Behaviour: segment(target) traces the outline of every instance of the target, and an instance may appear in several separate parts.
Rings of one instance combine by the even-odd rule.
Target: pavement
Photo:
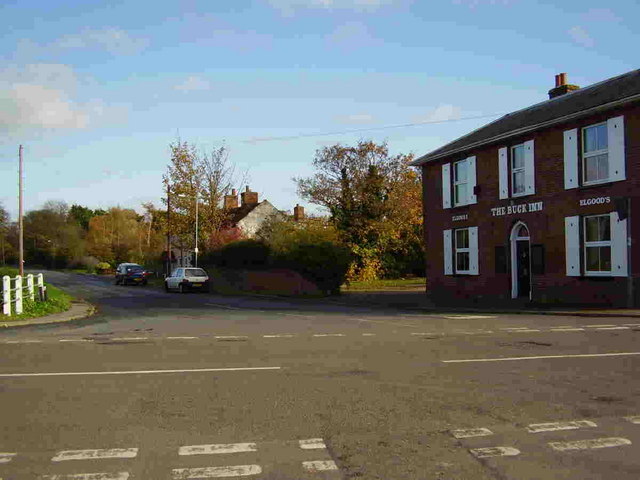
[[[20,327],[61,323],[87,318],[94,314],[96,310],[95,306],[81,299],[76,299],[71,302],[71,307],[66,311],[25,320],[9,321],[0,322],[0,328],[7,328]],[[5,318],[0,317],[4,320]]]

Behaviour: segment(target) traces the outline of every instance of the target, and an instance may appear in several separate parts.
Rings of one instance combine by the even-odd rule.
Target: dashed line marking
[[[16,453],[10,453],[2,452],[4,453],[0,453],[0,464],[8,463],[12,461],[12,460],[16,455]]]
[[[232,310],[243,310],[243,308],[228,306],[230,305],[218,304],[211,303],[207,303],[204,305],[211,306]]]
[[[629,326],[633,327],[640,326],[640,323],[625,323],[627,324],[623,324],[623,326]]]
[[[376,334],[374,333],[362,333],[362,336],[376,336]]]
[[[317,337],[345,337],[345,334],[337,333],[332,333],[330,334],[315,334],[312,336]]]
[[[611,437],[609,438],[603,438],[584,440],[565,442],[550,442],[547,444],[557,451],[585,450],[614,447],[629,445],[633,442],[625,438],[617,437]]]
[[[441,317],[448,319],[490,319],[497,318],[496,316],[478,315],[444,315]]]
[[[188,340],[197,339],[200,337],[192,336],[168,336],[170,337],[166,337],[166,339],[171,340]]]
[[[71,474],[44,475],[39,478],[42,480],[127,480],[129,477],[129,472],[114,472],[110,473],[93,473]]]
[[[138,448],[127,448],[123,449],[97,449],[59,451],[50,461],[54,462],[73,460],[99,459],[116,458],[135,458],[138,452]]]
[[[93,341],[94,340],[84,339],[59,339],[59,342],[78,343],[89,343]]]
[[[242,335],[223,335],[219,336],[215,336],[216,339],[248,339],[248,336]]]
[[[430,336],[439,335],[438,333],[422,332],[412,332],[411,335],[416,336]]]
[[[596,328],[609,327],[613,327],[617,325],[613,324],[587,324],[589,325],[584,325],[585,327],[590,328]]]
[[[570,332],[581,331],[585,331],[585,329],[580,327],[555,327],[550,329],[551,332]]]
[[[299,440],[299,445],[301,449],[309,450],[310,449],[326,449],[326,445],[322,438],[316,438],[312,439],[307,439]]]
[[[192,468],[180,468],[172,470],[173,480],[191,479],[213,478],[228,477],[236,477],[241,476],[256,475],[262,473],[262,468],[258,465],[239,465],[235,466],[212,467]]]
[[[463,363],[486,362],[512,361],[525,360],[552,359],[577,358],[615,357],[620,356],[633,356],[640,355],[640,352],[622,352],[618,353],[590,354],[559,355],[536,356],[520,357],[485,358],[483,359],[467,359],[445,360],[441,360],[442,363]]]
[[[296,336],[295,334],[270,334],[266,335],[263,335],[263,338],[292,338]]]
[[[627,330],[631,328],[627,326],[616,326],[614,327],[601,327],[595,329],[597,330]]]
[[[478,448],[469,450],[471,454],[478,458],[500,457],[505,456],[516,456],[520,454],[519,450],[513,447],[497,446],[498,447]]]
[[[488,436],[493,435],[493,433],[490,429],[486,428],[474,428],[470,429],[464,429],[452,430],[451,433],[454,437],[458,439],[475,437]]]
[[[577,421],[554,422],[535,424],[531,424],[527,426],[527,431],[531,433],[535,433],[555,431],[564,430],[574,430],[582,428],[592,428],[597,427],[596,423],[588,420],[581,420]]]
[[[418,326],[414,324],[408,324],[393,322],[364,319],[360,318],[352,319],[347,318],[348,320],[352,320],[360,322],[374,323],[378,323],[388,325],[399,326],[410,327],[414,328]]]
[[[640,424],[640,416],[628,416],[623,418],[627,419],[626,420],[634,424]]]
[[[257,451],[255,443],[237,443],[233,444],[216,444],[202,445],[184,446],[179,448],[179,455],[183,456],[194,455],[228,454],[232,453],[249,452],[253,452]]]
[[[135,341],[148,340],[148,337],[114,337],[109,340],[118,341]]]
[[[5,342],[5,343],[10,344],[33,344],[42,343],[42,340],[10,340]]]
[[[539,329],[520,329],[518,330],[509,332],[512,333],[528,333],[541,332],[541,330]]]
[[[320,460],[318,461],[308,461],[302,462],[303,467],[306,471],[311,472],[326,471],[337,470],[338,468],[334,461],[328,460]]]

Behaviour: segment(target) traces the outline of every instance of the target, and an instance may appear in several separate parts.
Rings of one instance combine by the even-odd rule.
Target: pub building
[[[640,307],[640,198],[640,69],[582,88],[568,83],[566,73],[557,74],[548,100],[506,115],[415,160],[412,164],[422,169],[424,228],[427,270],[427,295],[436,302],[459,304],[462,299],[472,304],[497,306],[522,303]]]

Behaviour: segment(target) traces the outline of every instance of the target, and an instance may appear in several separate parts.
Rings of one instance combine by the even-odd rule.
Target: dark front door
[[[517,265],[518,293],[518,297],[530,297],[530,255],[529,240],[518,240],[516,243]]]

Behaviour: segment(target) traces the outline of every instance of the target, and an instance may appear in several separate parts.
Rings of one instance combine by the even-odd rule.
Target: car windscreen
[[[191,269],[186,269],[185,274],[185,276],[192,277],[200,277],[207,276],[207,274],[203,269],[197,268],[189,268]]]
[[[127,267],[126,270],[128,272],[139,272],[144,270],[143,267],[139,266],[129,266],[131,267]]]

